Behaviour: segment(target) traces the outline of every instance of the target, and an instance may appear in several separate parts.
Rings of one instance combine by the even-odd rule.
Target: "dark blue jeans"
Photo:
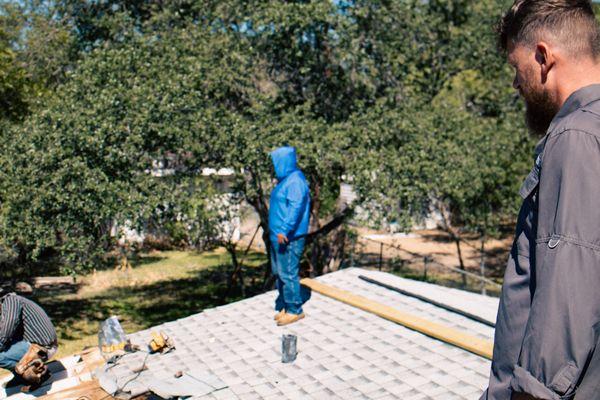
[[[13,372],[16,365],[27,352],[29,350],[30,344],[29,342],[22,340],[23,341],[14,342],[10,344],[8,348],[1,352],[0,353],[0,368],[8,369]]]
[[[304,247],[304,239],[294,240],[287,244],[278,244],[275,238],[271,245],[271,260],[272,272],[276,279],[276,285],[278,292],[278,296],[275,302],[275,311],[287,310],[285,311],[292,314],[298,314],[302,313],[302,306],[310,297],[310,290],[300,285],[299,266]]]

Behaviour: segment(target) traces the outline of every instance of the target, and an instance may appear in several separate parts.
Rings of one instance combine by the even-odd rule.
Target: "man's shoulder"
[[[22,297],[17,294],[13,292],[12,292],[5,294],[0,297],[0,304],[4,307],[17,307],[21,305],[22,303],[23,297]]]
[[[572,113],[566,117],[549,133],[545,142],[542,157],[543,170],[551,166],[559,169],[563,166],[576,164],[584,161],[589,162],[592,158],[596,160],[600,158],[600,110],[587,111],[584,107]]]
[[[572,112],[560,120],[558,124],[553,128],[549,135],[551,137],[559,135],[569,131],[585,133],[600,138],[600,99],[576,110]]]
[[[18,301],[22,299],[23,298],[14,292],[10,292],[5,294],[4,294],[0,297],[0,301],[4,301],[8,299],[16,301]]]
[[[308,184],[306,179],[302,171],[300,170],[296,170],[290,174],[286,180],[288,183],[293,184],[300,184],[304,186],[308,187]]]

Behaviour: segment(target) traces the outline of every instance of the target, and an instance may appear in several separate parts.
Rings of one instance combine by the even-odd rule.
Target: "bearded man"
[[[500,44],[515,72],[513,86],[525,100],[527,124],[533,133],[542,137],[535,149],[535,164],[519,191],[524,200],[518,219],[515,239],[507,265],[497,319],[492,367],[489,387],[480,399],[572,399],[581,400],[600,399],[600,62],[600,31],[589,0],[516,0],[499,25]]]

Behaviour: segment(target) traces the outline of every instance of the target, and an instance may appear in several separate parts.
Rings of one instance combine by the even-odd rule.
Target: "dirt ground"
[[[458,248],[453,240],[442,230],[416,230],[410,233],[392,234],[362,227],[352,227],[358,235],[357,243],[352,250],[352,265],[383,270],[418,279],[424,279],[453,286],[461,286],[471,290],[482,286],[479,280],[469,277],[465,279],[458,273],[443,267],[459,268]],[[512,237],[508,235],[501,239],[491,239],[486,242],[484,248],[485,277],[501,284],[506,262],[512,241]],[[481,243],[475,238],[462,241],[460,248],[465,268],[468,272],[481,275]],[[244,247],[248,245],[257,228],[258,220],[251,217],[244,219],[241,229],[241,241]],[[258,251],[264,251],[264,245],[261,239],[262,230],[259,230],[251,247]],[[427,262],[427,272],[424,271],[424,262]],[[491,285],[496,292],[499,287]]]
[[[459,266],[458,250],[456,245],[445,232],[438,230],[426,230],[414,231],[408,234],[388,234],[363,228],[357,228],[360,243],[366,253],[379,255],[382,248],[381,243],[387,244],[383,248],[383,260],[398,257],[406,260],[417,259],[414,261],[422,261],[423,257],[428,256],[434,261],[446,266],[455,267]],[[492,239],[485,242],[485,256],[486,276],[494,278],[502,277],[512,240],[509,236],[500,240]],[[461,251],[466,270],[480,274],[481,254],[480,248],[481,244],[478,240],[466,240],[461,243]]]

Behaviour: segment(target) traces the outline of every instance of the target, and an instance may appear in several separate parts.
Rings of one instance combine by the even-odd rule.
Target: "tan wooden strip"
[[[65,389],[54,393],[39,397],[40,400],[102,400],[115,399],[108,394],[101,388],[96,380],[92,381],[84,382],[76,386]]]
[[[305,278],[300,281],[303,285],[318,293],[345,303],[402,325],[431,337],[456,346],[463,349],[486,358],[492,359],[493,347],[493,342],[481,339],[446,326],[426,320],[422,318],[406,313],[369,299],[335,287],[327,285],[313,279]]]

